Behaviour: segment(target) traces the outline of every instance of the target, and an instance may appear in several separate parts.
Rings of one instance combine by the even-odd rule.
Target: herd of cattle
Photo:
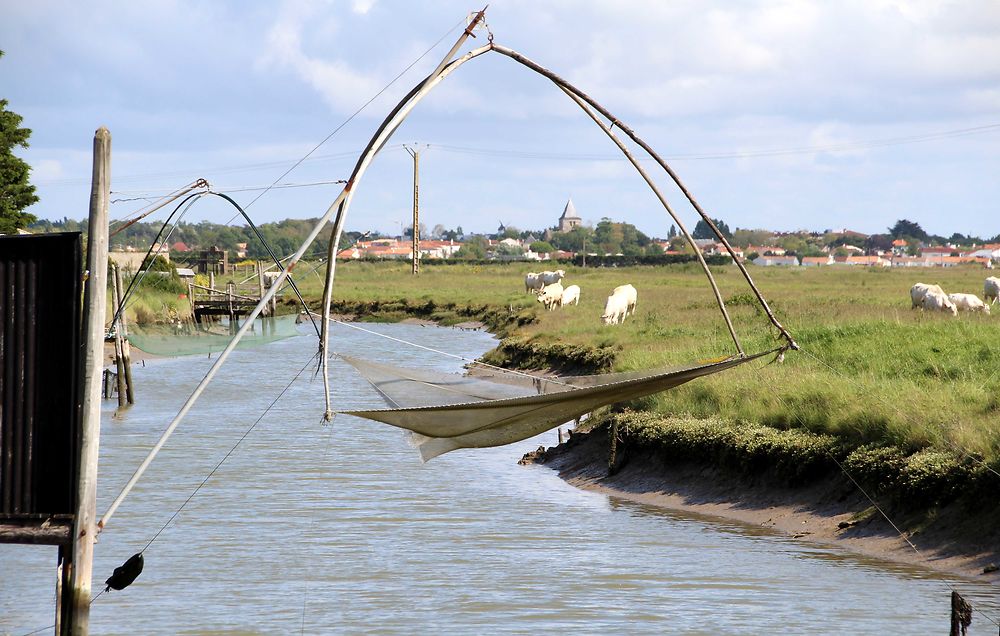
[[[990,313],[992,304],[1000,302],[1000,277],[987,277],[984,283],[983,300],[971,293],[958,293],[946,294],[940,286],[935,284],[915,283],[910,290],[912,308],[948,312],[955,316],[961,311]],[[526,292],[537,294],[537,300],[549,311],[572,304],[579,305],[581,289],[578,285],[562,286],[566,271],[561,270],[527,273],[524,280]],[[636,309],[637,291],[630,283],[614,288],[607,299],[601,319],[604,324],[622,324],[627,316],[634,314]]]
[[[565,270],[560,270],[537,273],[532,272],[525,275],[525,292],[537,294],[538,299],[549,312],[570,304],[579,305],[580,287],[576,285],[563,286],[562,282],[565,277]],[[637,291],[630,283],[615,288],[609,296],[601,319],[604,324],[622,324],[627,316],[635,313],[637,297]]]
[[[921,308],[927,310],[950,312],[955,317],[959,311],[980,312],[990,315],[990,305],[997,303],[1000,296],[1000,278],[994,277],[987,277],[984,283],[983,300],[979,299],[976,295],[967,293],[958,293],[946,294],[939,285],[918,283],[911,287],[910,293],[912,308]]]

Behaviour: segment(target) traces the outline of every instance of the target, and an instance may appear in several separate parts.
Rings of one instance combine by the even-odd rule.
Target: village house
[[[796,256],[771,255],[767,256],[759,256],[752,261],[754,265],[763,266],[799,266],[799,262]]]
[[[756,252],[758,255],[765,256],[784,256],[786,252],[784,249],[778,246],[757,246],[749,245],[744,251],[748,254]]]
[[[801,266],[811,267],[832,265],[834,261],[832,254],[825,256],[817,256],[803,257],[801,260]]]

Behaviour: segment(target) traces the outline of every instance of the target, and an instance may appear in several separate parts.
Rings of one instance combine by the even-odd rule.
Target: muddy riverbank
[[[1000,583],[1000,573],[993,568],[1000,563],[1000,537],[995,510],[972,510],[958,504],[945,505],[919,513],[886,506],[885,511],[903,532],[896,531],[852,482],[842,475],[833,475],[800,487],[790,487],[764,475],[750,480],[714,466],[695,462],[666,462],[651,451],[634,452],[614,475],[608,475],[608,431],[604,428],[588,433],[576,433],[568,443],[526,456],[526,461],[548,466],[573,486],[643,504],[730,520],[764,528],[805,541],[837,545],[857,553],[900,563],[914,564],[995,584]]]

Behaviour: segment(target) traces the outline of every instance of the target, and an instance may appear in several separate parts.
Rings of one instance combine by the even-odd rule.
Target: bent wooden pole
[[[245,334],[274,296],[333,215],[338,210],[334,233],[338,241],[347,207],[341,205],[351,197],[352,190],[380,147],[385,143],[416,103],[451,72],[463,63],[488,51],[489,47],[485,46],[472,51],[450,63],[438,76],[425,81],[406,98],[413,97],[412,101],[402,103],[397,108],[394,116],[383,124],[360,159],[351,178],[342,191],[319,220],[272,285],[250,313],[240,328],[184,404],[122,490],[106,511],[98,525],[102,529],[113,515],[152,461],[211,381]]]
[[[790,348],[797,350],[799,347],[792,337],[776,318],[745,267],[736,256],[734,251],[729,243],[670,166],[643,140],[630,128],[592,98],[555,73],[520,54],[503,46],[492,44],[491,49],[512,59],[549,79],[559,86],[571,91],[611,122],[612,126],[617,127],[645,151],[662,167],[681,190],[697,212],[713,231],[727,250],[755,295],[770,321],[787,341]]]
[[[326,404],[324,417],[328,422],[333,413],[329,389],[328,367],[330,307],[335,271],[335,256],[351,201],[359,181],[377,153],[388,141],[419,101],[424,97],[436,86],[464,63],[489,51],[491,46],[487,45],[471,51],[449,63],[436,76],[429,76],[419,84],[402,99],[384,121],[360,157],[352,174],[345,188],[345,195],[340,204],[331,236],[328,254],[335,254],[328,266],[324,288],[323,313],[320,349],[321,353],[321,362]]]
[[[632,164],[652,190],[670,216],[674,220],[692,248],[709,281],[719,307],[738,353],[742,356],[745,354],[725,305],[717,284],[700,250],[685,226],[670,206],[662,192],[636,158],[610,128],[587,103],[565,86],[558,86],[562,91],[577,103],[618,147],[623,154]]]

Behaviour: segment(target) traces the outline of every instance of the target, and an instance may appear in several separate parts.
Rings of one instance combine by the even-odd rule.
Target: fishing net
[[[372,363],[348,357],[343,358],[363,375],[393,408],[368,410],[344,410],[340,412],[389,424],[412,432],[414,442],[424,461],[456,449],[499,446],[526,439],[573,420],[601,406],[637,398],[675,387],[697,378],[729,369],[773,352],[747,356],[726,357],[679,367],[647,371],[588,376],[518,380],[507,378],[501,384],[496,376],[488,379],[407,369]]]
[[[178,356],[221,352],[229,343],[235,333],[226,319],[215,323],[180,323],[142,326],[130,325],[128,329],[128,339],[130,344],[147,353],[165,356]],[[236,348],[241,349],[257,347],[273,342],[298,335],[296,314],[269,318],[258,318],[249,332],[241,339]]]

